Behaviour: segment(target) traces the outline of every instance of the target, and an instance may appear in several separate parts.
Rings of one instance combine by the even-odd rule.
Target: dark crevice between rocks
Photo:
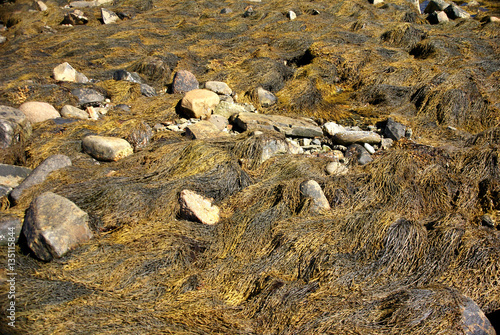
[[[497,334],[500,334],[500,310],[497,310],[490,313],[487,313],[486,316],[489,320],[495,330]]]
[[[314,56],[309,48],[304,52],[305,53],[294,58],[289,61],[289,65],[297,67],[300,67],[305,66],[312,63],[314,58]]]

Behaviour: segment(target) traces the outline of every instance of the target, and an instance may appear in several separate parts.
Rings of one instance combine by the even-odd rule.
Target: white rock
[[[326,167],[326,170],[329,175],[343,175],[347,174],[349,170],[347,166],[338,161],[333,161],[329,163],[328,163]]]
[[[297,16],[295,12],[293,11],[289,11],[287,15],[290,20],[295,20]]]
[[[207,81],[205,84],[205,88],[211,91],[221,95],[226,95],[228,96],[232,94],[232,90],[226,83],[218,81]]]
[[[73,106],[69,105],[65,105],[62,109],[61,112],[61,116],[68,118],[85,119],[85,120],[89,118],[87,112],[83,110]]]
[[[77,71],[67,62],[65,62],[53,68],[53,73],[54,79],[58,81],[62,81],[75,82],[76,80],[76,75]]]
[[[323,125],[323,129],[328,135],[333,136],[337,133],[344,132],[347,130],[342,126],[334,122],[328,122]]]
[[[181,192],[179,201],[181,206],[180,214],[184,219],[196,221],[205,224],[210,225],[214,225],[218,223],[220,210],[217,206],[213,205],[211,200],[190,190],[183,190]]]
[[[375,148],[371,145],[367,143],[364,143],[364,147],[370,154],[374,154],[375,152]]]
[[[43,11],[41,12],[48,10],[48,8],[45,3],[39,0],[40,1],[36,1],[38,7],[40,11]]]
[[[101,9],[102,19],[104,24],[109,24],[114,23],[120,20],[117,14],[107,9],[103,8]]]

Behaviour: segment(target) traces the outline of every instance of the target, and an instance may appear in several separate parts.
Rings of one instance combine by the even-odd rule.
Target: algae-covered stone
[[[88,214],[82,210],[71,201],[61,196],[51,192],[46,192],[34,199],[27,210],[24,221],[22,232],[26,239],[28,245],[38,258],[45,261],[50,261],[55,258],[59,258],[78,245],[91,239],[93,235],[88,225],[89,219]]]
[[[129,142],[121,138],[102,136],[91,135],[85,137],[82,142],[83,150],[96,159],[104,161],[116,161],[126,157],[133,154],[133,149]]]
[[[32,101],[34,102],[26,102],[19,106],[19,109],[26,117],[32,124],[42,122],[48,120],[57,118],[61,116],[57,110],[51,105],[47,103],[43,102],[38,102]]]
[[[187,117],[194,118],[206,118],[211,115],[214,109],[220,101],[219,96],[215,93],[211,91],[204,89],[196,89],[190,91],[186,93],[181,102],[181,107],[183,112]]]
[[[209,225],[214,225],[218,223],[219,219],[219,215],[220,209],[215,205],[213,205],[211,200],[190,190],[184,190],[180,193],[180,197],[179,201],[181,206],[180,214],[184,219],[198,222]]]

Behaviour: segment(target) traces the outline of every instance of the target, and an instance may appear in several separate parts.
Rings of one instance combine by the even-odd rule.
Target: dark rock
[[[31,169],[24,167],[16,166],[14,165],[0,164],[0,185],[6,186],[12,188],[17,187],[32,171]]]
[[[243,13],[243,17],[245,18],[255,15],[255,12],[252,6],[249,6],[245,8],[245,12]]]
[[[88,88],[76,88],[71,91],[71,93],[79,99],[79,104],[81,105],[101,103],[105,100],[105,96],[96,90]]]
[[[18,217],[10,216],[4,216],[0,218],[0,246],[8,246],[9,243],[17,243],[22,227],[22,221]]]
[[[424,8],[424,13],[429,14],[438,11],[443,11],[446,7],[450,5],[449,3],[443,0],[430,0],[427,5],[425,9]]]
[[[308,182],[303,182],[300,186],[300,190],[303,196],[307,198],[312,198],[312,203],[311,210],[316,213],[319,213],[323,211],[330,210],[331,208],[329,203],[320,186],[317,182],[313,180],[306,181]]]
[[[64,155],[52,155],[46,159],[36,168],[31,172],[27,178],[23,180],[23,182],[12,191],[9,196],[11,203],[16,204],[21,197],[23,192],[27,189],[35,185],[37,185],[45,181],[45,180],[50,173],[68,166],[71,166],[71,162],[70,158]]]
[[[346,154],[345,152],[345,157],[349,159],[350,161],[354,161],[361,165],[364,165],[373,161],[372,157],[371,156],[368,152],[362,145],[357,144],[353,144],[348,147]]]
[[[137,73],[133,72],[132,73],[122,69],[120,70],[116,70],[113,74],[113,78],[114,80],[118,80],[127,81],[135,83],[141,83],[141,79],[139,75]]]
[[[199,89],[199,83],[195,76],[190,72],[186,70],[180,70],[175,74],[172,85],[172,93],[185,93],[195,89]]]
[[[162,88],[170,82],[171,78],[172,71],[177,65],[180,58],[168,52],[165,56],[149,56],[136,62],[132,67],[131,65],[131,70],[136,72],[142,75],[148,82],[152,83],[157,88]]]
[[[427,19],[430,24],[437,24],[450,21],[449,20],[449,19],[444,11],[440,11],[438,12],[434,12],[428,15]]]
[[[224,8],[219,12],[222,14],[229,14],[233,12],[232,9],[228,8]]]
[[[319,15],[320,13],[321,12],[315,9],[309,9],[305,11],[307,14],[312,15]]]
[[[397,141],[403,137],[405,137],[406,131],[406,126],[393,120],[392,118],[388,118],[384,129],[384,136],[391,139],[395,141]]]
[[[450,5],[444,9],[444,11],[448,17],[449,18],[453,20],[460,18],[464,18],[465,19],[470,18],[470,14],[461,8],[453,4]]]
[[[487,227],[494,228],[496,225],[495,221],[490,215],[486,214],[481,217],[481,223],[482,225]]]
[[[28,245],[38,258],[45,261],[50,261],[55,258],[60,258],[66,253],[80,244],[89,240],[92,238],[92,233],[88,225],[89,219],[88,214],[83,211],[72,202],[65,198],[51,192],[46,192],[34,199],[27,211],[25,217],[22,232],[26,239]]]
[[[462,307],[461,305],[462,313],[461,317],[462,323],[462,328],[465,335],[496,335],[495,330],[490,322],[478,305],[471,299],[464,296],[463,299],[464,301]]]
[[[146,84],[140,84],[140,88],[141,94],[147,97],[152,97],[157,95],[156,90],[152,87]]]
[[[153,130],[147,123],[141,122],[132,132],[128,135],[126,139],[133,147],[135,151],[145,148],[149,143],[153,135]]]
[[[88,23],[88,19],[81,10],[76,9],[70,13],[66,14],[61,24],[78,25],[83,25]]]

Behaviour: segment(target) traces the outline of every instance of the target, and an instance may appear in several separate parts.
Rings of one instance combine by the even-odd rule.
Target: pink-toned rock
[[[217,206],[213,205],[211,199],[208,199],[192,191],[188,190],[183,190],[180,195],[179,201],[181,206],[181,210],[180,213],[183,218],[192,221],[200,222],[204,224],[211,225],[215,225],[219,220],[219,214],[220,210]]]
[[[172,85],[172,93],[185,93],[199,88],[199,83],[194,74],[186,70],[180,70],[175,74]]]
[[[182,110],[187,117],[192,118],[206,118],[211,115],[215,107],[219,104],[220,100],[218,95],[211,91],[204,89],[196,89],[186,93],[184,97],[181,102],[181,106]]]
[[[21,111],[32,124],[42,122],[51,119],[57,118],[61,116],[57,110],[51,105],[47,103],[43,102],[24,102],[19,108]]]
[[[206,120],[201,121],[196,123],[192,125],[187,126],[185,130],[186,130],[186,136],[192,139],[202,139],[218,137],[223,136],[228,136],[228,134],[222,131],[215,125],[211,122]]]

